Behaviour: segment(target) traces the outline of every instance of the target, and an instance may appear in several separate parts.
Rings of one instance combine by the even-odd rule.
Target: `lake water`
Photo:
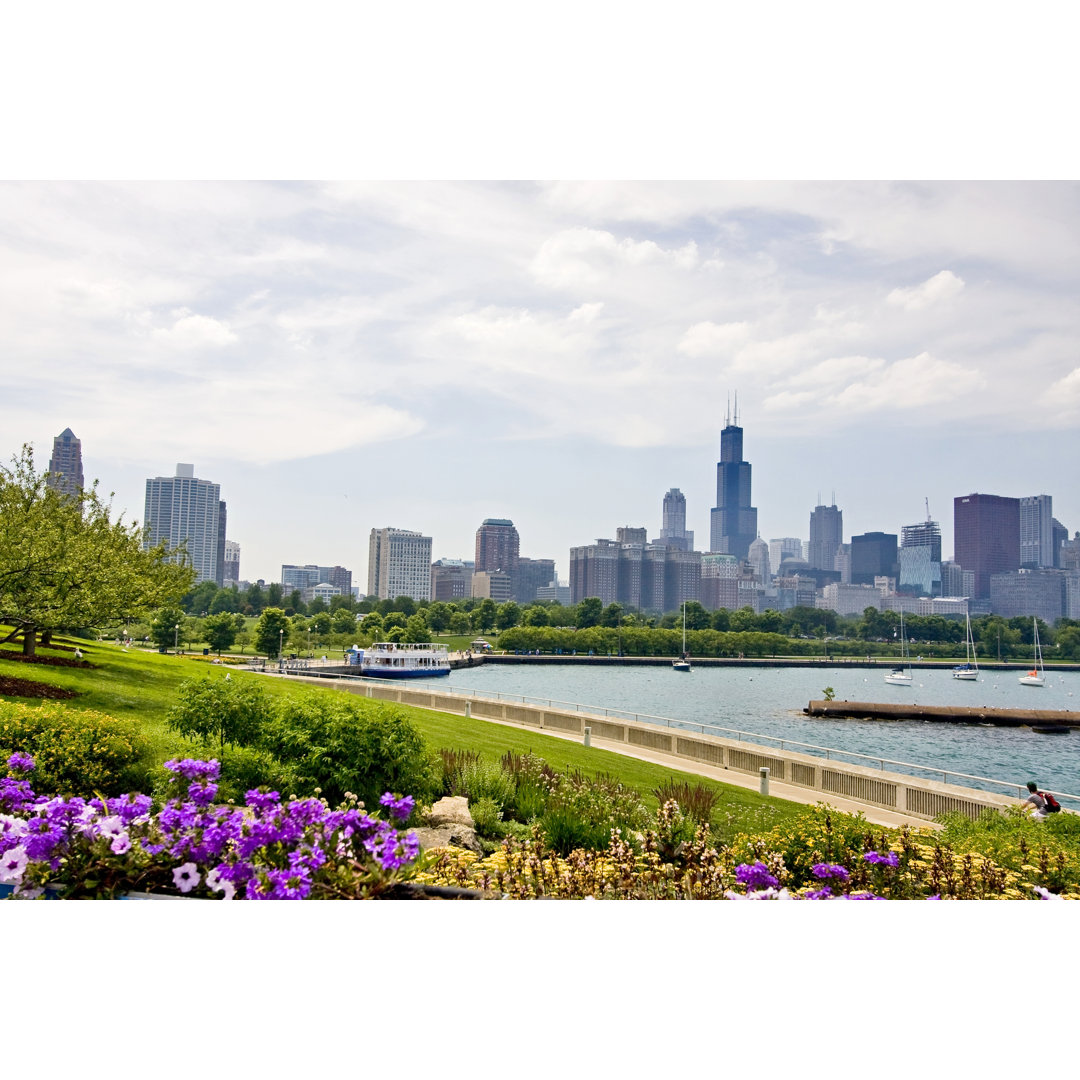
[[[413,681],[482,694],[591,706],[591,711],[614,709],[697,725],[714,726],[1020,784],[1032,779],[1055,791],[1080,794],[1080,730],[1061,736],[1038,735],[1025,728],[1005,728],[923,722],[811,719],[800,712],[811,699],[822,699],[825,686],[832,686],[837,700],[1080,710],[1080,672],[1048,672],[1042,689],[1019,685],[1020,671],[983,671],[977,683],[954,680],[949,670],[914,669],[912,687],[898,687],[883,682],[887,667],[700,667],[685,675],[660,667],[493,664],[453,671],[447,679]],[[989,786],[950,778],[950,782]]]

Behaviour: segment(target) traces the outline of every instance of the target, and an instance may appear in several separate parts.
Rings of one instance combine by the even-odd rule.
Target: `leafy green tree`
[[[244,605],[251,608],[251,613],[256,615],[260,614],[266,605],[266,595],[263,589],[257,583],[253,583],[246,591],[243,595],[243,601]]]
[[[164,543],[143,551],[143,533],[136,525],[110,519],[111,507],[98,496],[96,484],[71,497],[48,486],[46,473],[36,472],[31,446],[25,445],[10,467],[0,466],[0,622],[12,627],[2,641],[22,635],[24,655],[35,655],[38,634],[49,635],[61,629],[115,625],[170,603],[175,605],[190,588],[195,575],[189,566],[167,562]]]
[[[730,631],[745,633],[754,630],[756,626],[756,616],[752,609],[748,605],[733,612],[730,614]]]
[[[307,606],[308,615],[313,615],[328,612],[328,606],[323,598],[316,596],[310,602]]]
[[[710,628],[710,614],[699,602],[691,600],[685,603],[687,630],[703,630]],[[679,616],[679,624],[681,628],[681,610]]]
[[[417,604],[411,597],[405,596],[398,596],[393,603],[394,610],[405,615],[406,619],[417,612]]]
[[[180,642],[180,634],[184,631],[185,615],[179,607],[167,607],[157,612],[150,624],[150,636],[152,641],[162,649],[174,647]]]
[[[422,614],[418,613],[409,617],[406,624],[403,641],[411,643],[420,643],[429,642],[431,635],[430,630]]]
[[[508,601],[498,606],[496,614],[496,626],[498,630],[502,631],[518,625],[521,619],[521,607],[514,601]]]
[[[730,629],[730,613],[727,609],[721,608],[711,613],[710,625],[711,629],[724,632]]]
[[[474,609],[471,619],[474,629],[483,632],[489,631],[495,626],[497,615],[497,606],[492,598],[483,598],[478,607]]]
[[[234,588],[219,590],[212,601],[209,610],[211,615],[227,612],[238,613],[240,606],[240,599],[238,589]]]
[[[309,621],[311,627],[314,633],[321,637],[329,634],[332,626],[332,618],[328,611],[324,610],[312,615]]]
[[[371,611],[365,615],[360,626],[363,633],[374,638],[383,632],[384,626],[382,617],[375,611]]]
[[[197,615],[210,610],[212,603],[219,590],[217,584],[213,581],[203,581],[197,585],[182,599],[180,605],[186,613]]]
[[[404,630],[407,621],[407,617],[403,612],[392,611],[383,617],[383,624],[384,630],[388,632],[392,629],[399,629]]]
[[[541,627],[549,625],[549,617],[548,610],[542,606],[538,605],[534,605],[525,609],[523,616],[523,625],[528,626]]]
[[[203,626],[206,640],[213,651],[220,653],[231,648],[236,638],[237,630],[234,618],[230,613],[224,612],[205,618]]]
[[[445,602],[437,601],[429,606],[426,613],[427,624],[435,634],[443,633],[448,627],[452,613],[450,608]]]
[[[576,606],[575,613],[575,624],[578,629],[583,629],[599,625],[603,609],[602,601],[596,597],[583,598]]]
[[[255,625],[255,645],[257,650],[275,658],[280,656],[281,649],[290,630],[289,621],[282,608],[266,607]]]
[[[267,585],[266,596],[266,605],[272,607],[282,607],[284,601],[283,588],[280,583],[275,582]]]
[[[332,613],[331,618],[331,625],[334,633],[343,634],[347,634],[355,632],[356,626],[356,618],[353,612],[347,608],[342,607]]]
[[[455,611],[450,618],[449,631],[455,635],[466,635],[470,633],[471,627],[471,622],[470,617],[465,611]]]
[[[264,688],[251,678],[232,679],[231,675],[221,678],[202,678],[185,681],[179,688],[177,705],[167,714],[167,726],[172,730],[209,746],[215,744],[223,751],[226,745],[247,746],[254,743],[272,708]]]
[[[293,613],[302,614],[307,614],[309,613],[302,600],[301,590],[297,589],[293,589],[290,593],[286,602],[286,609],[292,608]]]
[[[599,625],[607,627],[617,627],[621,621],[623,610],[623,606],[616,601],[604,607],[601,613]]]
[[[1069,625],[1056,630],[1056,646],[1061,658],[1075,661],[1080,660],[1080,627],[1073,625]]]

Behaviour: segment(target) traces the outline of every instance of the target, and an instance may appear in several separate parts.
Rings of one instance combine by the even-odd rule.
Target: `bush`
[[[470,803],[469,808],[478,835],[485,838],[495,838],[502,835],[501,823],[503,815],[499,804],[492,798],[486,797]]]
[[[179,686],[179,702],[167,715],[168,728],[223,754],[226,744],[249,747],[257,741],[261,729],[272,712],[272,705],[263,687],[252,679],[235,679],[223,676],[187,680]]]
[[[437,761],[427,750],[423,739],[399,708],[381,703],[360,702],[339,695],[321,694],[303,698],[285,698],[280,702],[275,716],[263,728],[260,747],[296,771],[297,794],[311,794],[316,786],[332,806],[341,802],[348,791],[358,796],[369,810],[377,807],[380,796],[387,791],[412,794],[419,803],[430,802],[439,788]]]
[[[476,751],[440,748],[439,753],[442,764],[442,795],[447,796],[461,796],[465,794],[462,774],[466,765],[480,761],[480,753]]]
[[[149,774],[149,744],[135,720],[116,718],[100,712],[80,710],[57,704],[35,706],[0,701],[0,760],[17,751],[30,754],[36,762],[35,779],[41,789],[62,794],[96,792],[106,796],[116,796],[144,786]]]
[[[499,764],[477,760],[464,765],[461,777],[463,792],[471,803],[476,800],[491,799],[496,803],[500,810],[513,802],[515,791],[514,778],[504,772]]]
[[[248,791],[262,787],[277,791],[284,798],[299,792],[300,786],[295,769],[281,762],[266,750],[252,747],[229,747],[221,758],[221,769],[219,787],[219,797],[221,801],[233,800],[239,804],[243,802]]]
[[[610,827],[606,824],[587,820],[573,808],[565,804],[549,807],[540,822],[547,846],[560,856],[565,857],[575,850],[582,849],[597,851],[606,849],[610,842]]]

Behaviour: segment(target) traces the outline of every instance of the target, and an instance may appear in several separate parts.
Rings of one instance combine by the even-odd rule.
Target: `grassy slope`
[[[639,790],[652,806],[656,803],[651,791],[671,778],[704,784],[722,792],[719,815],[748,829],[766,828],[799,811],[798,805],[639,760],[528,730],[523,730],[450,714],[400,706],[433,749],[449,748],[479,751],[487,760],[496,760],[509,750],[519,753],[534,752],[558,770],[580,769],[589,774],[604,772]],[[80,697],[64,703],[72,707],[98,710],[116,716],[138,719],[152,744],[155,758],[162,762],[175,755],[196,753],[198,749],[166,729],[166,715],[175,700],[178,687],[185,679],[212,676],[223,677],[222,669],[201,660],[134,650],[126,652],[112,643],[79,643],[85,659],[97,666],[92,670],[4,661],[4,650],[0,648],[0,671],[7,675],[78,690]],[[233,679],[259,679],[271,695],[337,693],[336,689],[270,678],[254,673],[232,670]],[[40,648],[39,655],[71,657],[71,652]],[[24,703],[33,699],[3,698]],[[363,706],[367,699],[354,698]]]

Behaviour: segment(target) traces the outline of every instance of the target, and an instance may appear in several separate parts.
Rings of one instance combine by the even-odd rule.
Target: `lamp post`
[[[283,628],[279,628],[279,650],[278,657],[280,661],[282,657],[283,647]]]
[[[178,649],[178,640],[179,624],[176,624],[174,628],[174,654]]]

